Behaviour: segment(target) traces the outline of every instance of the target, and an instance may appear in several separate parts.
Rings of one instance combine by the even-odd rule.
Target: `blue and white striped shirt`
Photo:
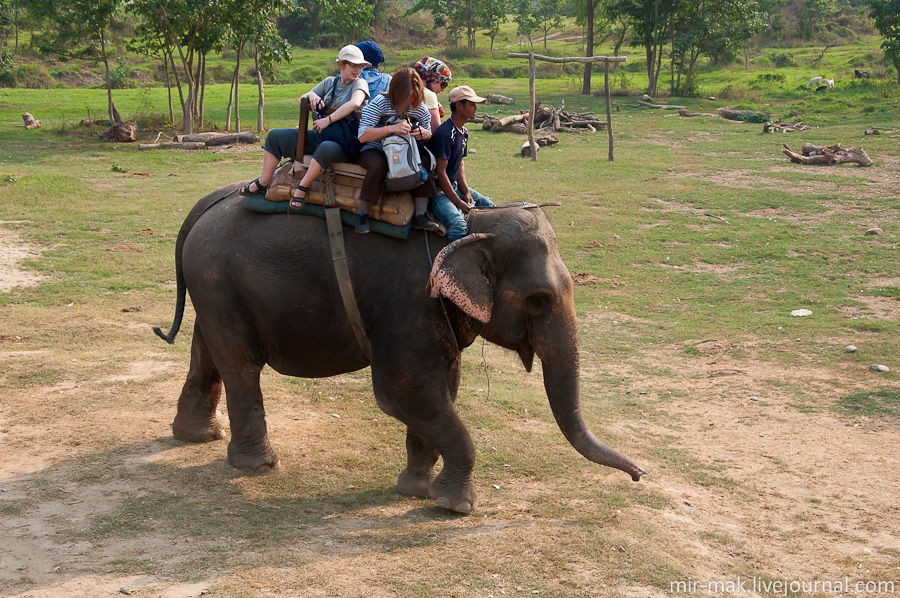
[[[388,97],[384,95],[377,95],[371,99],[362,112],[359,128],[359,137],[370,127],[381,127],[382,118],[388,118],[396,115],[396,111],[391,107]],[[406,114],[411,120],[418,120],[419,127],[431,131],[430,121],[431,116],[426,106],[422,104],[415,108],[407,107]],[[379,139],[364,144],[361,151],[368,149],[383,149],[383,140]]]

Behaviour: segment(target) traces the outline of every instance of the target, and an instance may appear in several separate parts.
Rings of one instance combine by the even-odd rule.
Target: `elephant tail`
[[[183,318],[187,292],[182,262],[184,244],[190,232],[199,219],[210,209],[225,199],[235,194],[241,183],[235,183],[207,195],[196,204],[181,226],[176,243],[175,261],[176,269],[177,297],[176,308],[173,323],[168,333],[163,333],[160,327],[153,327],[153,332],[169,344],[174,344],[174,340],[179,331]]]
[[[183,318],[186,299],[186,286],[183,273],[182,260],[182,249],[186,238],[196,220],[189,217],[182,226],[176,242],[176,273],[177,297],[176,308],[173,323],[168,333],[163,333],[160,327],[153,327],[153,332],[169,344],[174,344],[174,340],[179,331]]]

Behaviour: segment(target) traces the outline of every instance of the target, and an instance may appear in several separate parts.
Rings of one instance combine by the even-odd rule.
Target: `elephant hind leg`
[[[228,461],[234,468],[260,473],[265,473],[280,467],[279,458],[268,439],[263,398],[259,382],[262,366],[253,364],[248,360],[237,359],[223,367],[223,371],[227,372],[223,377],[226,390],[226,397],[231,430],[231,440],[228,446]]]
[[[408,465],[398,476],[397,492],[403,495],[424,498],[429,498],[428,490],[431,483],[437,475],[433,468],[439,457],[437,450],[411,429],[407,429],[406,445],[408,457]]]
[[[173,434],[176,439],[191,442],[208,442],[224,438],[224,427],[215,414],[221,396],[222,380],[210,354],[208,347],[198,326],[195,324],[191,353],[190,368],[178,402],[177,412],[172,425]]]

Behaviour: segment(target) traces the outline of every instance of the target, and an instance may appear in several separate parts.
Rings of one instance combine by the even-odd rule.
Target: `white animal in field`
[[[833,88],[834,86],[834,79],[829,80],[827,79],[823,79],[823,83],[827,85],[828,88]]]
[[[814,86],[812,85],[818,86],[822,81],[823,77],[822,76],[818,76],[809,80],[809,81],[806,86]]]

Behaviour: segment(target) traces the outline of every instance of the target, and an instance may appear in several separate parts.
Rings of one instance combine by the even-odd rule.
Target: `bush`
[[[782,84],[786,82],[786,77],[784,74],[776,73],[766,73],[759,75],[749,82],[748,86],[752,89],[770,89],[778,84]]]
[[[464,69],[470,77],[477,78],[495,78],[496,76],[490,68],[484,64],[479,62],[464,66]]]
[[[302,66],[294,70],[284,74],[284,81],[290,83],[317,83],[321,81],[330,74],[323,69],[311,66]]]
[[[798,66],[793,54],[787,52],[783,53],[773,52],[769,57],[772,65],[779,68]]]
[[[20,65],[14,65],[7,69],[0,70],[0,85],[7,87],[13,87],[33,89],[40,89],[50,87],[54,84],[53,80],[42,65],[36,64],[24,64]]]

